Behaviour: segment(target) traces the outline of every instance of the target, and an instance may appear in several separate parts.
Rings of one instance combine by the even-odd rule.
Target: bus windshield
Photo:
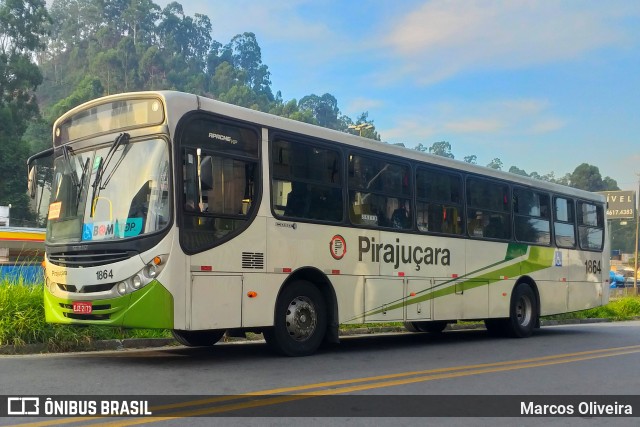
[[[158,231],[166,227],[170,219],[169,195],[170,191],[169,154],[167,141],[159,138],[154,138],[104,146],[76,153],[66,146],[61,147],[54,162],[54,172],[48,221],[48,242],[65,243],[111,240],[130,238]]]

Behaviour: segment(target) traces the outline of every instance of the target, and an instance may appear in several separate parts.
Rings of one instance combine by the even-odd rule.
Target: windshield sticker
[[[96,156],[94,160],[93,167],[93,171],[96,171],[99,167],[100,163],[102,159],[102,157],[100,156]]]
[[[55,219],[59,219],[61,210],[61,206],[62,202],[54,202],[56,203],[51,203],[49,207],[48,219],[50,220]]]
[[[109,239],[133,237],[138,235],[142,232],[143,218],[127,218],[127,220],[120,222],[117,219],[115,222],[107,221],[88,223],[83,224],[82,241],[94,240],[105,240]]]
[[[143,218],[128,218],[124,223],[116,221],[115,226],[115,235],[121,238],[132,237],[136,236],[140,234],[142,230]]]

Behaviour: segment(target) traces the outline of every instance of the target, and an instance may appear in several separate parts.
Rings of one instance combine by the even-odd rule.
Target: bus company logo
[[[330,242],[330,251],[331,255],[334,259],[339,260],[343,258],[347,251],[346,240],[340,235],[334,235]]]
[[[226,142],[232,145],[237,145],[238,141],[230,137],[230,136],[218,134],[213,132],[208,133],[209,138],[214,139],[221,141]]]

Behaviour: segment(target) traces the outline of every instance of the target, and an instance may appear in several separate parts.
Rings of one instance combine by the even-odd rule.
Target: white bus
[[[607,303],[609,262],[603,196],[382,143],[184,93],[163,91],[111,95],[78,106],[55,121],[53,132],[53,173],[46,239],[45,309],[47,322],[83,325],[94,324],[122,327],[171,329],[179,342],[189,346],[214,345],[227,330],[263,332],[268,345],[287,356],[311,355],[323,341],[338,342],[338,325],[402,321],[412,331],[439,332],[456,320],[482,319],[490,333],[527,337],[539,326],[540,316],[592,308]],[[38,156],[30,158],[30,176],[34,178]]]

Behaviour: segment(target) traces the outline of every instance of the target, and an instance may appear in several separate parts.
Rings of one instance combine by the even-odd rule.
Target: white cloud
[[[556,118],[549,118],[534,122],[530,129],[532,133],[545,133],[552,132],[558,130],[562,128],[566,125],[566,121]]]
[[[449,122],[444,124],[444,130],[456,133],[486,133],[497,132],[503,129],[505,125],[502,121],[494,118],[484,118],[486,119],[479,118],[475,119],[467,119]]]
[[[621,24],[627,9],[638,15],[638,2],[572,2],[547,0],[543,1],[511,0],[507,1],[487,0],[445,1],[427,1],[395,23],[386,41],[393,54],[407,62],[399,68],[402,74],[411,76],[420,83],[425,84],[434,82],[471,69],[511,69],[573,59],[600,48],[631,43],[630,29]]]
[[[437,132],[436,124],[426,124],[423,117],[405,117],[396,123],[394,127],[379,130],[385,140],[393,143],[402,142],[408,147],[415,145],[419,142],[431,140]]]
[[[425,113],[420,116],[412,115],[408,116],[404,115],[389,129],[379,129],[384,138],[391,142],[403,142],[411,144],[424,143],[435,140],[454,140],[466,139],[485,140],[489,136],[497,145],[500,140],[507,141],[556,131],[565,127],[567,121],[553,112],[553,107],[546,99],[524,98],[475,101],[454,101],[438,104],[426,104],[417,108]]]
[[[384,105],[383,101],[375,99],[357,97],[357,98],[351,99],[344,112],[355,115],[376,108],[380,108]]]

